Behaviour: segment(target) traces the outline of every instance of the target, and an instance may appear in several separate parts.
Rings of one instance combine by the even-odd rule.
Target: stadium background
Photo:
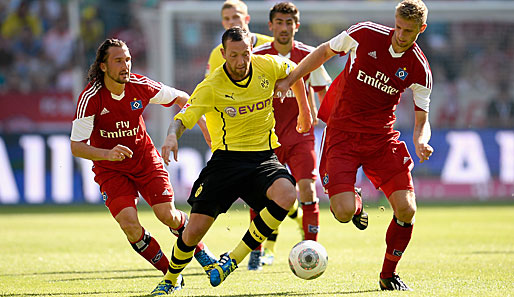
[[[76,0],[69,1],[49,0],[34,1],[18,0],[3,1],[0,6],[0,204],[102,203],[98,187],[93,181],[90,162],[73,158],[69,149],[69,134],[77,96],[84,86],[87,69],[93,60],[97,46],[107,37],[116,37],[127,41],[133,57],[133,72],[144,74],[190,93],[202,79],[210,50],[219,43],[222,30],[219,13],[222,1]],[[431,64],[434,80],[430,118],[433,131],[431,143],[436,150],[429,162],[415,165],[414,174],[418,199],[425,201],[439,201],[514,200],[514,92],[512,88],[514,64],[514,1],[426,1],[429,8],[428,29],[418,40]],[[295,38],[309,45],[318,45],[360,20],[370,20],[392,25],[394,3],[385,1],[295,1],[301,12],[301,27]],[[169,167],[178,201],[184,200],[210,153],[199,131],[195,129],[182,137],[178,162]],[[172,115],[178,110],[152,106],[145,113],[148,129],[159,149]],[[412,153],[413,102],[408,92],[397,108],[397,126]],[[252,31],[267,34],[267,11],[275,1],[248,1]],[[360,173],[359,184],[363,189],[365,199],[378,200],[381,196]],[[334,79],[346,63],[344,57],[330,60],[325,66]],[[316,132],[319,140],[323,125],[319,125]]]

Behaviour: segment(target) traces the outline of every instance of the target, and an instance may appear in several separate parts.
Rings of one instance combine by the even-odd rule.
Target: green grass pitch
[[[194,260],[184,271],[186,286],[173,295],[183,296],[400,296],[514,296],[514,203],[501,204],[447,205],[419,205],[413,238],[399,265],[399,274],[414,292],[379,292],[378,277],[385,249],[385,232],[393,213],[385,203],[366,206],[370,216],[370,227],[364,231],[359,231],[351,224],[340,224],[335,221],[324,203],[321,212],[320,241],[328,250],[329,262],[326,272],[318,279],[307,281],[295,277],[289,269],[287,259],[289,250],[300,239],[296,224],[288,218],[281,227],[277,247],[275,263],[258,272],[246,271],[247,258],[218,288],[212,288],[199,265]],[[14,207],[0,206],[0,296],[147,296],[163,276],[133,251],[106,208],[102,206],[46,206]],[[206,237],[205,242],[216,255],[233,248],[241,238],[248,225],[249,214],[246,207],[239,205],[220,217]],[[165,227],[159,223],[147,206],[140,208],[140,221],[157,239],[168,256],[175,239]],[[186,206],[178,206],[188,211]]]

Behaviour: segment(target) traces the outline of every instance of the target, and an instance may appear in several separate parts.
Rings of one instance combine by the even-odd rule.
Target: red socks
[[[161,271],[164,274],[166,274],[168,267],[169,262],[167,258],[161,249],[157,241],[143,228],[143,233],[138,241],[133,243],[131,241],[131,245],[136,252],[137,252],[151,264],[157,269]]]
[[[380,275],[381,278],[391,278],[396,270],[399,261],[411,239],[413,228],[413,224],[406,223],[399,221],[394,215],[386,233],[386,245],[387,245],[381,274]]]
[[[317,241],[319,229],[320,229],[319,222],[319,205],[316,201],[311,203],[302,203],[303,217],[302,224],[303,222],[303,228],[305,236],[305,240],[312,240]]]

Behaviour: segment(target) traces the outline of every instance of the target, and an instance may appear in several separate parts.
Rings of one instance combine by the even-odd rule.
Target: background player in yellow
[[[263,44],[267,42],[273,41],[273,37],[256,33],[251,33],[249,29],[250,16],[248,12],[248,7],[243,1],[235,0],[228,0],[224,2],[221,10],[222,24],[225,30],[235,26],[238,26],[246,30],[250,35],[252,39],[252,46],[255,47]],[[225,60],[221,54],[222,44],[220,44],[211,51],[205,73],[205,77],[206,77],[225,62]]]
[[[209,273],[211,286],[218,286],[235,269],[248,254],[271,234],[282,222],[296,199],[295,179],[273,153],[273,149],[279,146],[278,138],[274,132],[275,121],[272,104],[274,86],[277,80],[285,78],[295,65],[291,60],[269,55],[252,55],[251,36],[241,27],[234,27],[227,30],[222,37],[223,49],[222,53],[227,62],[198,85],[185,106],[176,116],[170,127],[162,151],[163,160],[168,163],[172,151],[177,162],[178,144],[177,140],[187,128],[191,129],[201,116],[205,114],[208,128],[212,141],[213,155],[193,186],[188,202],[192,207],[189,223],[174,245],[167,274],[152,293],[154,296],[167,294],[182,287],[183,280],[180,274],[187,264],[191,261],[196,243],[202,239],[220,213],[225,213],[236,200],[240,197],[251,207],[259,212],[242,239],[233,250],[222,255],[219,261]],[[299,111],[297,130],[301,133],[308,131],[311,127],[311,116],[302,79],[291,87],[297,96]]]
[[[250,17],[247,6],[243,1],[237,0],[228,0],[223,3],[221,11],[222,25],[226,31],[233,26],[238,26],[246,30],[250,35],[252,39],[252,45],[254,48],[269,42],[273,42],[273,37],[256,33],[251,33],[249,29]],[[225,62],[225,60],[221,52],[222,44],[220,44],[211,51],[206,69],[205,76],[206,77]],[[299,203],[295,202],[288,215],[291,218],[298,224],[302,237],[304,236],[302,226],[303,213],[301,208],[299,208]],[[272,251],[278,235],[278,229],[266,240],[265,247],[270,251]],[[268,252],[268,257],[264,257],[261,259],[270,265],[273,261],[273,254]],[[311,103],[311,112],[313,111],[313,107]]]

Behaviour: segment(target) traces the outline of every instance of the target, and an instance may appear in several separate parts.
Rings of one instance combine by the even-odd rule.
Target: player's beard
[[[286,45],[290,43],[292,36],[290,34],[284,35],[280,34],[277,39],[276,37],[275,39],[278,43],[282,45]]]
[[[112,76],[110,71],[107,71],[106,73],[109,78],[117,83],[122,84],[128,83],[130,80],[130,71],[123,71],[118,73],[116,78],[113,74]],[[122,74],[123,72],[127,74],[126,76]]]
[[[230,65],[228,65],[229,68],[234,80],[241,80],[245,78],[248,73],[247,72],[249,68],[246,64],[244,68],[233,67]]]

